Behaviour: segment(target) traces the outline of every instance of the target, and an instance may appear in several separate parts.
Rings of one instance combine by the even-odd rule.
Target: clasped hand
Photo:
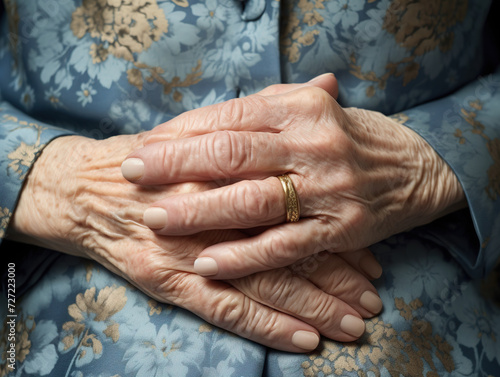
[[[95,260],[158,301],[183,307],[215,325],[270,347],[293,352],[305,352],[313,349],[319,344],[319,334],[340,341],[353,341],[364,333],[363,318],[371,317],[380,311],[382,304],[369,280],[374,276],[365,272],[369,266],[379,274],[381,269],[368,250],[342,254],[320,253],[280,268],[253,274],[237,279],[209,280],[196,274],[193,267],[194,261],[203,250],[220,243],[248,239],[248,234],[234,230],[206,231],[187,236],[172,236],[156,234],[144,224],[143,215],[150,205],[173,196],[177,197],[219,189],[221,185],[213,182],[185,183],[142,186],[132,184],[123,179],[120,167],[127,155],[143,146],[148,137],[156,137],[157,132],[136,135],[124,135],[102,140],[94,140],[79,136],[59,137],[47,145],[30,171],[9,228],[8,238]]]
[[[201,192],[172,196],[153,203],[144,213],[144,222],[158,234],[174,236],[194,234],[200,231],[218,229],[259,229],[253,237],[222,242],[208,247],[200,254],[194,266],[197,273],[219,279],[236,278],[260,271],[287,266],[302,258],[327,250],[334,253],[345,253],[361,249],[395,234],[429,222],[465,205],[464,195],[456,177],[448,166],[422,138],[408,128],[377,112],[352,108],[343,108],[336,102],[337,84],[333,75],[326,74],[304,85],[278,85],[267,88],[259,94],[188,112],[154,129],[145,140],[145,147],[129,155],[123,166],[124,177],[140,185],[169,184],[188,181],[215,181],[221,183],[221,187]],[[281,183],[275,176],[288,174],[294,184],[300,201],[301,219],[295,223],[285,223],[285,200]],[[376,272],[368,270],[364,272],[375,277]]]

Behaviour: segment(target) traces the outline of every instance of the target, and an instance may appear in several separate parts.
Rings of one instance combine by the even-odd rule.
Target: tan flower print
[[[467,14],[468,0],[394,0],[387,10],[382,28],[394,36],[396,42],[407,50],[409,55],[401,60],[388,63],[384,74],[378,77],[373,71],[363,73],[360,66],[356,64],[356,56],[351,56],[350,68],[353,75],[361,80],[373,82],[379,89],[384,90],[390,77],[402,78],[404,87],[417,78],[421,67],[414,59],[436,49],[444,53],[450,50],[453,46],[455,36],[454,27],[465,20]],[[366,93],[367,97],[375,96],[375,85],[368,87]]]
[[[414,312],[423,305],[418,299],[408,304],[402,299],[395,299],[395,304],[401,315],[406,321],[410,322],[411,330],[397,332],[390,324],[386,324],[377,317],[367,322],[366,333],[362,342],[349,344],[342,344],[330,341],[324,341],[322,350],[309,355],[308,359],[301,364],[304,376],[309,377],[324,375],[341,376],[348,372],[356,372],[360,376],[366,377],[370,371],[374,376],[381,376],[381,369],[387,369],[392,376],[402,376],[419,377],[424,375],[424,365],[421,360],[426,360],[432,370],[428,376],[435,375],[436,371],[442,368],[450,372],[456,369],[451,355],[452,347],[441,337],[433,334],[432,324],[415,317]],[[438,368],[435,364],[433,356],[442,364]]]
[[[32,144],[34,145],[29,145],[23,142],[21,142],[17,149],[12,152],[8,154],[8,159],[12,161],[7,166],[19,175],[20,179],[24,179],[27,173],[27,169],[32,165],[35,160],[37,155],[43,147],[42,145]],[[26,169],[21,168],[24,166]]]
[[[34,330],[36,325],[31,316],[25,318],[22,314],[16,319],[15,334],[15,341],[11,343],[15,345],[15,360],[20,363],[24,362],[26,358],[29,354],[31,349],[31,342],[29,339],[29,334]],[[11,342],[8,339],[10,327],[7,322],[8,322],[9,318],[5,318],[1,332],[0,345],[0,349],[8,351],[8,347]],[[7,352],[5,351],[2,354],[0,366],[0,377],[3,377],[13,371],[8,367],[7,358]]]
[[[302,47],[312,45],[320,32],[315,29],[307,31],[303,30],[302,25],[304,24],[310,27],[323,22],[324,18],[320,15],[317,9],[324,9],[323,0],[312,1],[306,0],[299,0],[298,3],[291,1],[283,2],[284,13],[290,15],[287,17],[283,17],[282,26],[282,32],[280,38],[280,45],[281,53],[286,56],[291,63],[295,63],[300,59]],[[295,5],[299,10],[294,12]]]
[[[0,207],[0,239],[4,238],[6,233],[7,227],[10,221],[11,215],[12,217],[12,212],[7,208]]]
[[[412,51],[414,56],[420,56],[438,47],[443,53],[452,48],[454,37],[453,27],[458,23],[463,21],[467,14],[468,0],[396,0],[391,3],[385,17],[383,28],[395,36],[396,42],[410,51]]]
[[[127,299],[125,294],[126,290],[125,286],[114,287],[106,287],[100,290],[96,297],[97,291],[95,287],[86,290],[84,294],[80,293],[76,296],[76,302],[68,307],[68,313],[74,320],[65,322],[62,327],[66,334],[61,341],[63,345],[63,351],[67,351],[73,347],[79,339],[77,350],[78,358],[83,358],[87,352],[91,350],[96,355],[103,353],[103,344],[99,338],[100,334],[96,334],[92,333],[92,323],[99,322],[104,322],[107,326],[102,332],[108,338],[115,342],[119,340],[119,324],[110,317],[122,310],[126,303]]]
[[[470,109],[461,108],[461,117],[471,126],[469,130],[462,130],[457,128],[455,131],[454,136],[458,138],[460,144],[466,144],[466,139],[463,134],[470,131],[473,134],[479,136],[485,140],[487,149],[493,161],[487,172],[489,181],[488,185],[485,189],[488,195],[492,200],[496,200],[500,195],[500,138],[495,138],[491,139],[485,132],[486,128],[477,118],[478,114],[483,108],[482,102],[478,100],[475,100],[468,103]]]
[[[77,8],[72,15],[71,29],[76,37],[81,38],[87,34],[93,38],[97,38],[102,43],[96,43],[92,45],[90,53],[95,64],[106,60],[109,53],[116,57],[130,61],[135,61],[134,55],[148,49],[154,41],[158,41],[162,35],[168,31],[168,22],[162,9],[157,6],[156,0],[83,0],[82,6]]]

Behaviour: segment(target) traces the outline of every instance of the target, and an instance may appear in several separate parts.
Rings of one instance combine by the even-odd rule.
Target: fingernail
[[[313,84],[327,76],[334,76],[333,73],[327,73],[320,75],[310,80],[308,83]]]
[[[364,321],[359,318],[352,315],[345,315],[341,321],[340,326],[341,330],[348,334],[353,336],[356,337],[360,337],[365,331],[365,325]]]
[[[292,339],[292,344],[299,348],[306,350],[314,350],[318,346],[320,339],[318,335],[312,332],[301,330],[294,332]]]
[[[368,311],[374,314],[377,314],[382,310],[383,304],[379,296],[374,293],[370,291],[366,291],[361,295],[360,300],[360,305]]]
[[[378,279],[382,274],[383,270],[382,271],[382,267],[372,255],[367,255],[360,260],[359,264],[361,269],[369,276],[374,279]]]
[[[194,263],[194,271],[198,274],[202,276],[211,276],[217,274],[218,270],[218,266],[215,260],[211,258],[207,257],[202,257],[197,259],[196,259]]]
[[[123,177],[128,180],[134,181],[139,179],[143,176],[144,172],[144,164],[142,160],[138,158],[129,158],[124,161],[121,166],[121,169]]]
[[[146,209],[143,215],[143,220],[145,225],[152,229],[160,229],[166,226],[168,217],[167,212],[163,208],[155,207],[150,208]]]

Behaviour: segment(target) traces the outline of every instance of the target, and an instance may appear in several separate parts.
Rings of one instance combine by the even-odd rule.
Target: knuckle
[[[266,315],[261,311],[256,311],[256,312],[251,323],[251,331],[259,331],[270,339],[274,339],[279,338],[281,334],[280,317],[280,313],[276,311],[272,311],[270,315]]]
[[[345,240],[346,238],[346,233],[345,224],[343,220],[339,219],[333,219],[333,220],[326,216],[321,215],[317,216],[316,220],[318,224],[318,229],[320,229],[315,237],[323,241],[319,244],[323,250],[328,250],[332,252],[338,252],[345,251],[347,248]]]
[[[233,302],[221,310],[214,310],[213,314],[214,322],[224,328],[246,338],[251,338],[257,335],[262,335],[270,339],[280,336],[280,313],[276,311],[264,311],[259,309],[259,305],[246,296],[239,303]]]
[[[328,108],[335,102],[331,95],[324,90],[320,88],[312,86],[308,86],[298,90],[297,93],[301,98],[305,107],[317,112],[319,114],[323,114],[324,110]]]
[[[170,176],[171,171],[172,167],[171,161],[177,161],[175,154],[176,149],[175,144],[168,148],[166,143],[161,143],[157,149],[156,152],[157,155],[153,161],[160,161],[161,163],[160,167],[160,172],[161,176],[166,177]],[[169,168],[166,167],[170,164]]]
[[[290,262],[295,260],[300,257],[299,252],[295,246],[290,244],[286,241],[281,233],[279,233],[272,236],[269,243],[269,248],[262,248],[262,260],[263,264],[269,267],[273,268],[282,267],[290,264]]]
[[[244,117],[246,112],[244,99],[236,98],[221,103],[217,110],[217,117],[218,121],[222,124],[228,124],[237,123],[241,122]]]
[[[352,270],[345,265],[339,265],[340,267],[334,268],[334,274],[332,271],[333,279],[331,285],[335,287],[335,294],[340,297],[357,297],[358,290],[361,284],[356,284],[356,279],[354,274]]]
[[[234,125],[253,124],[262,118],[262,114],[264,113],[272,115],[277,111],[279,111],[275,106],[271,106],[272,102],[268,97],[260,95],[252,95],[244,98],[235,98],[222,103],[217,109],[217,113],[216,117],[219,124],[230,125]]]
[[[241,320],[243,316],[246,316],[249,309],[251,299],[242,295],[236,296],[230,292],[222,292],[219,297],[216,304],[209,308],[209,316],[214,323],[230,331],[239,332],[246,326],[242,326]]]
[[[362,228],[362,226],[366,221],[369,215],[369,212],[366,206],[362,203],[356,202],[357,203],[353,203],[352,207],[351,207],[348,219],[350,227],[354,229],[358,229]]]
[[[233,206],[236,210],[237,221],[241,224],[246,225],[250,225],[254,224],[256,219],[263,220],[269,218],[271,211],[270,206],[262,189],[258,183],[253,181],[247,181],[240,185],[236,185],[229,199]]]
[[[267,279],[262,279],[256,286],[256,295],[269,305],[281,308],[289,308],[294,300],[295,292],[293,288],[296,284],[297,277],[293,276],[288,269],[280,269],[279,271],[275,271],[271,274],[267,273]]]
[[[283,89],[283,84],[274,84],[266,88],[265,94],[271,96],[269,95],[274,95],[282,93]]]
[[[130,279],[143,289],[165,298],[173,296],[182,296],[178,293],[184,289],[183,285],[185,274],[165,268],[158,257],[160,250],[155,248],[143,248],[134,253],[130,253],[125,261],[126,265],[126,273]]]
[[[363,203],[355,202],[350,202],[342,211],[342,215],[333,220],[318,215],[318,220],[329,224],[323,227],[323,233],[320,237],[328,242],[326,249],[335,252],[351,251],[367,246],[363,244],[365,238],[358,236],[364,234],[365,229],[372,229],[366,225],[369,224],[369,211]]]
[[[350,167],[346,167],[343,172],[341,177],[344,184],[347,192],[352,192],[357,189],[358,186],[359,188],[358,182],[359,178],[358,175],[354,169]]]
[[[208,143],[206,150],[207,150],[209,161],[212,161],[216,170],[226,176],[236,173],[243,167],[246,158],[245,151],[248,149],[241,143],[240,139],[236,133],[229,131],[220,131],[213,133],[211,137],[207,139]]]
[[[315,297],[307,306],[313,309],[308,313],[308,318],[314,321],[316,327],[321,328],[332,328],[331,324],[338,320],[339,310],[339,306],[335,300],[331,300],[328,296],[322,295],[321,296]]]
[[[170,230],[192,229],[196,228],[200,221],[200,211],[194,210],[192,209],[200,207],[200,203],[196,200],[197,196],[192,196],[188,195],[190,196],[185,197],[185,200],[180,200],[176,203],[178,216],[177,215],[175,219],[175,223],[170,225]]]

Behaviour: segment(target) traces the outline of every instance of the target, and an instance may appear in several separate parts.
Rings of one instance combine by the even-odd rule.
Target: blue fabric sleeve
[[[36,159],[47,144],[56,137],[72,134],[72,132],[64,129],[51,126],[38,121],[21,112],[6,102],[0,102],[0,244],[5,236],[9,223],[16,206],[24,181]]]
[[[500,256],[500,68],[494,73],[481,77],[458,91],[442,99],[425,104],[392,116],[416,132],[424,138],[451,167],[457,176],[465,192],[470,212],[470,217],[465,211],[460,211],[448,217],[437,226],[429,227],[425,232],[427,236],[445,245],[471,275],[475,277],[485,276],[496,264]]]

